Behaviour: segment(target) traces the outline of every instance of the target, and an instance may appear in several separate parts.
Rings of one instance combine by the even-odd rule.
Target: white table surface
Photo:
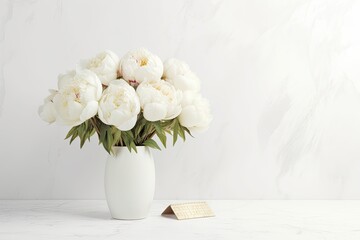
[[[337,239],[341,240],[360,239],[360,201],[232,201],[207,201],[215,213],[217,217],[181,221],[160,216],[161,212],[171,203],[180,202],[169,200],[154,201],[149,217],[143,220],[129,221],[111,219],[105,200],[71,200],[57,201],[1,200],[0,205],[0,240],[27,239],[47,240],[60,239],[127,239],[180,239],[184,240],[191,239],[286,239]]]

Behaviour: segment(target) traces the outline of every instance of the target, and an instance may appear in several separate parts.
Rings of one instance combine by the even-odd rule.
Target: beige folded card
[[[162,215],[175,215],[178,220],[197,218],[210,217],[216,216],[214,214],[206,202],[192,202],[188,203],[171,204],[163,211]]]

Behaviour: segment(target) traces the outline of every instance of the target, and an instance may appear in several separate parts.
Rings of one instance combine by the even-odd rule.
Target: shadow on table
[[[178,220],[174,214],[162,214],[161,217],[168,218],[169,219]]]

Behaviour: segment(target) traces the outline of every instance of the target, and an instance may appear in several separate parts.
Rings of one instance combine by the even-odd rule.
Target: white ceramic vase
[[[155,185],[155,170],[153,158],[149,148],[142,146],[137,146],[137,154],[133,151],[130,152],[126,147],[114,147],[114,154],[110,155],[107,160],[105,174],[105,190],[107,202],[112,217],[116,219],[131,220],[144,218],[147,216],[151,206],[154,195]]]

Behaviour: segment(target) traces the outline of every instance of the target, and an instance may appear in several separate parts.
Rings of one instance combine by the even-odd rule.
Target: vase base
[[[115,220],[131,221],[137,220],[141,220],[147,218],[147,216],[143,216],[129,217],[121,217],[113,216],[111,217]]]

